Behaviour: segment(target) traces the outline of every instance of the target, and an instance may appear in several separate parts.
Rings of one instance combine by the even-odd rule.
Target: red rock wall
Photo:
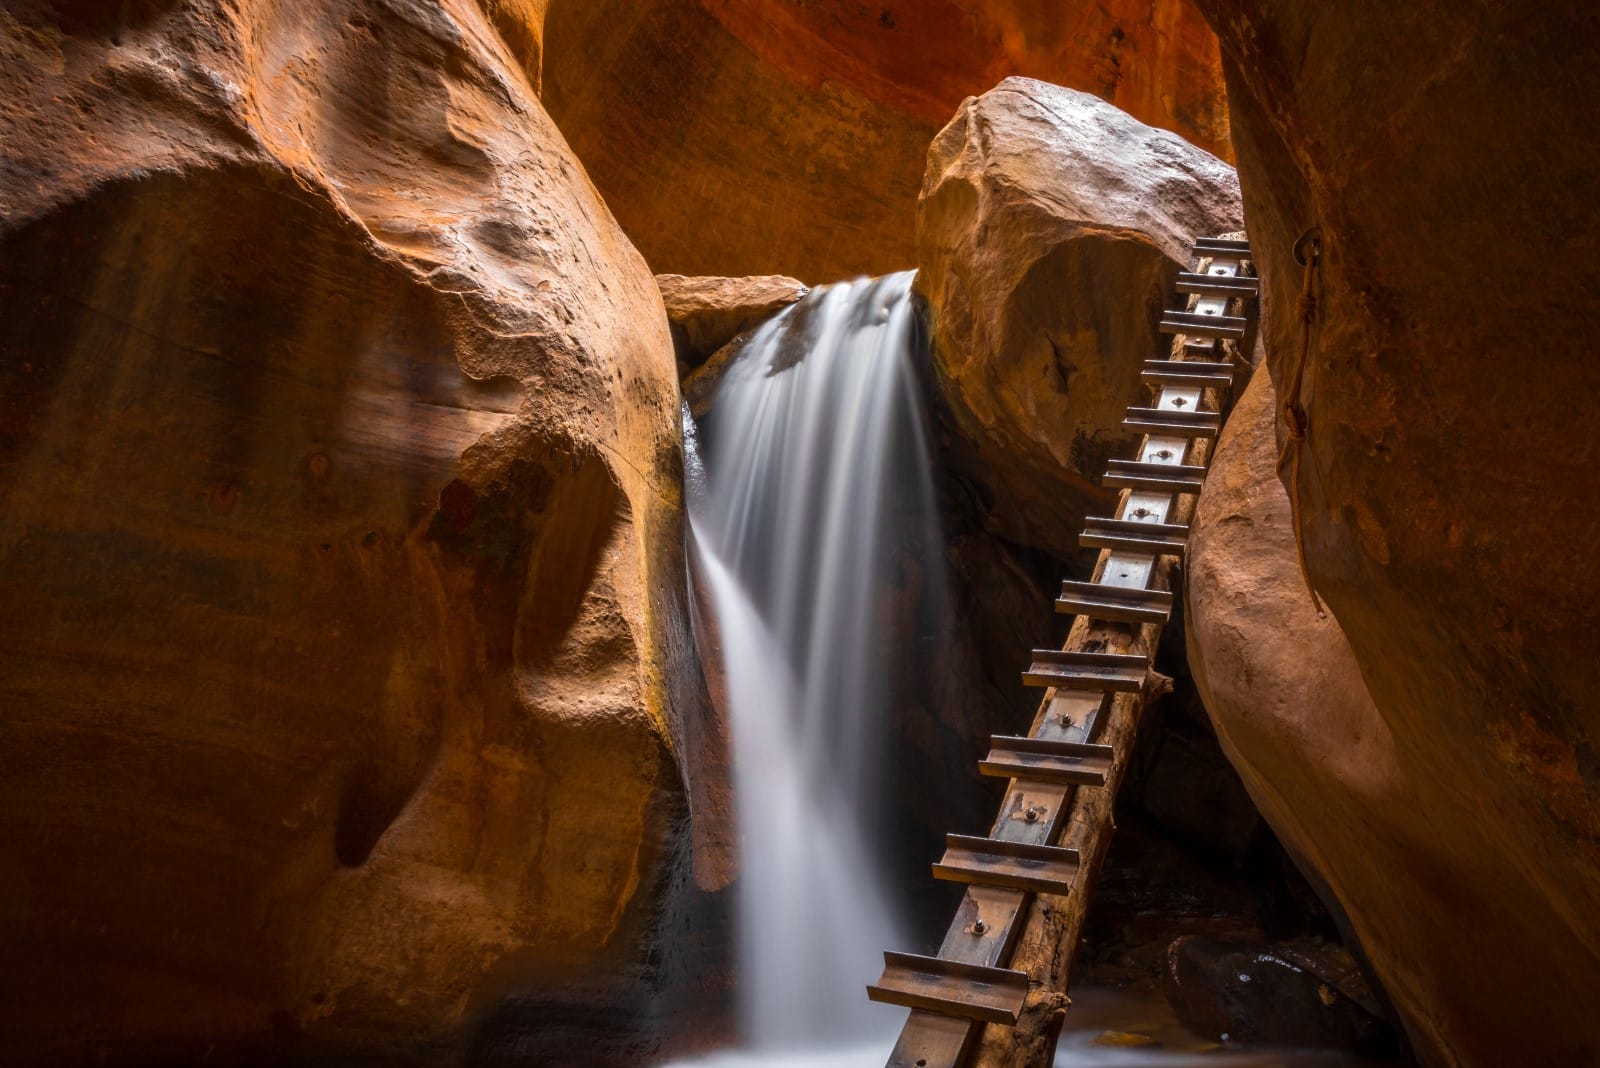
[[[8,1058],[60,1063],[310,1041],[325,1048],[446,1044],[471,1014],[509,994],[535,999],[594,977],[617,1008],[588,1041],[629,1041],[651,994],[625,972],[641,955],[685,804],[676,743],[698,684],[683,602],[678,391],[668,323],[652,275],[612,221],[490,25],[471,3],[337,0],[312,5],[173,3],[10,5],[0,23],[0,599],[0,953],[13,973],[3,1013]],[[705,882],[718,880],[714,839],[699,851]]]
[[[928,144],[966,96],[982,93],[1010,74],[1023,74],[1096,93],[1150,124],[1175,130],[1204,147],[1227,155],[1227,121],[1215,40],[1187,0],[1121,0],[1113,4],[1042,4],[1020,0],[961,0],[863,5],[832,0],[804,5],[770,0],[630,0],[627,4],[556,0],[547,12],[543,100],[632,239],[657,271],[687,274],[791,274],[811,283],[905,268],[914,261],[913,209]]]
[[[1600,299],[1600,222],[1590,192],[1600,186],[1600,149],[1588,131],[1600,103],[1600,26],[1591,3],[1390,4],[1369,0],[1337,5],[1198,0],[1222,39],[1247,222],[1264,277],[1264,336],[1273,380],[1286,383],[1301,342],[1294,240],[1313,225],[1323,234],[1319,327],[1306,373],[1311,440],[1302,465],[1305,548],[1311,575],[1337,619],[1414,788],[1440,816],[1423,841],[1470,834],[1478,859],[1468,866],[1425,847],[1381,875],[1367,872],[1360,842],[1339,841],[1338,825],[1353,818],[1384,834],[1409,820],[1356,790],[1330,789],[1321,807],[1302,810],[1308,836],[1328,835],[1323,875],[1353,915],[1380,933],[1366,945],[1427,1064],[1591,1063],[1598,1057],[1592,1008],[1600,979],[1600,689],[1594,634],[1600,590],[1593,503],[1600,490],[1600,445],[1587,404],[1600,390],[1589,338]],[[1418,913],[1446,913],[1456,921],[1420,950],[1382,932]]]

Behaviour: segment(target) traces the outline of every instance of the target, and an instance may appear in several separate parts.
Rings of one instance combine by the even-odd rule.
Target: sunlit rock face
[[[624,227],[655,269],[685,274],[790,274],[812,283],[902,269],[913,260],[913,207],[929,142],[966,96],[985,92],[1008,75],[1023,74],[1086,90],[1152,124],[1176,131],[1205,148],[1227,154],[1227,120],[1215,39],[1187,0],[1118,0],[1112,3],[1039,4],[1028,0],[926,0],[862,4],[833,0],[799,5],[785,0],[553,0],[547,12],[543,69],[545,103]]]
[[[17,5],[0,16],[0,572],[0,849],[0,944],[13,975],[4,1013],[8,1054],[56,1063],[140,1054],[178,1058],[245,1045],[446,1046],[477,1010],[588,981],[591,1041],[638,1042],[652,992],[644,962],[670,867],[681,861],[708,887],[726,877],[721,841],[703,820],[692,859],[681,826],[692,807],[678,775],[701,685],[686,633],[681,552],[679,399],[667,320],[651,273],[611,219],[488,21],[472,4],[354,0],[292,5],[174,3]]]
[[[1310,439],[1300,470],[1306,556],[1415,789],[1465,815],[1477,856],[1471,868],[1440,867],[1422,850],[1366,888],[1420,914],[1440,909],[1461,917],[1453,945],[1419,957],[1379,939],[1367,946],[1429,1064],[1582,1063],[1597,1058],[1591,994],[1600,986],[1600,664],[1593,653],[1600,561],[1592,549],[1600,447],[1585,400],[1600,392],[1600,370],[1587,341],[1600,300],[1600,221],[1588,193],[1600,184],[1600,150],[1585,131],[1600,100],[1599,31],[1591,5],[1524,2],[1499,5],[1250,3],[1200,0],[1223,43],[1247,224],[1265,279],[1264,330],[1273,380],[1284,383],[1301,346],[1294,240],[1315,225],[1323,235],[1319,322],[1306,370]],[[1364,812],[1374,835],[1390,833],[1407,818],[1393,806],[1369,805],[1353,792],[1337,799]],[[1484,928],[1524,940],[1495,953]],[[1427,832],[1444,839],[1466,831],[1441,818]],[[1464,902],[1492,893],[1497,908],[1474,914]],[[1330,880],[1351,857],[1349,848],[1330,858]],[[1331,815],[1308,810],[1308,833]]]
[[[1072,555],[1083,516],[1115,501],[1099,484],[1107,457],[1129,455],[1137,439],[1120,426],[1126,407],[1149,396],[1139,377],[1141,362],[1161,355],[1156,325],[1196,236],[1229,232],[1239,227],[1241,204],[1232,167],[1170,133],[1151,128],[1089,94],[1018,77],[966,102],[932,144],[918,207],[918,290],[927,301],[933,329],[934,376],[951,424],[968,457],[956,460],[982,490],[990,527],[1017,542]]]

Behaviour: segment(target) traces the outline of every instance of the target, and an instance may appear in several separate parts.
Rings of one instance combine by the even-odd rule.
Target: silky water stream
[[[864,987],[879,974],[885,948],[915,948],[878,861],[881,832],[868,816],[880,811],[891,680],[883,666],[894,659],[878,602],[896,567],[911,566],[928,578],[922,597],[941,598],[944,559],[935,508],[922,389],[917,378],[919,336],[907,273],[816,288],[749,337],[723,372],[714,399],[699,426],[685,414],[694,579],[716,616],[733,750],[733,778],[741,846],[735,967],[740,1041],[736,1048],[677,1064],[674,1068],[881,1068],[906,1012],[867,1001]],[[1223,1050],[1186,1035],[1158,994],[1084,990],[1059,1048],[1057,1066],[1147,1068],[1347,1064],[1343,1058]],[[1163,1035],[1161,1048],[1125,1049],[1096,1045],[1103,1030],[1131,1027]]]

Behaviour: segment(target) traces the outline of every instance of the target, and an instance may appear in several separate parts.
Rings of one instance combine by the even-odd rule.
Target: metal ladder
[[[1160,681],[1149,662],[1172,607],[1175,570],[1224,412],[1258,292],[1247,241],[1205,237],[1194,244],[1195,270],[1178,274],[1176,288],[1186,307],[1163,314],[1159,330],[1173,336],[1169,359],[1146,361],[1140,375],[1155,395],[1152,407],[1129,407],[1123,426],[1145,433],[1134,461],[1111,461],[1103,483],[1122,492],[1116,516],[1088,518],[1079,543],[1102,550],[1090,582],[1063,581],[1057,610],[1078,616],[1062,649],[1035,650],[1023,681],[1047,689],[1027,736],[995,736],[979,772],[1011,780],[989,838],[949,835],[944,856],[932,867],[935,878],[968,884],[937,957],[886,951],[883,975],[867,989],[870,999],[913,1009],[888,1062],[889,1068],[957,1068],[967,1062],[987,1024],[995,1027],[987,1042],[1054,1049],[1050,1012],[1059,1017],[1067,982],[1091,888],[1110,841],[1113,805],[1144,705]]]

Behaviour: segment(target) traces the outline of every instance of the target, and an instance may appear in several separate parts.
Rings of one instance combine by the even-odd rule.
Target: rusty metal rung
[[[946,839],[946,851],[941,860],[933,865],[933,875],[940,880],[1062,895],[1070,893],[1080,860],[1076,849],[951,834]]]
[[[1227,297],[1253,297],[1259,292],[1259,279],[1252,275],[1219,275],[1191,272],[1182,272],[1177,277],[1176,290],[1181,293],[1193,293]]]
[[[1079,540],[1080,545],[1087,548],[1109,549],[1154,555],[1168,555],[1182,557],[1185,551],[1188,529],[1186,525],[1146,522],[1099,517],[1089,517]]]
[[[1022,675],[1025,685],[1077,690],[1122,691],[1137,691],[1143,687],[1149,663],[1148,657],[1135,654],[1094,653],[1048,649],[1034,649],[1031,667]]]
[[[1245,318],[1218,314],[1214,315],[1184,311],[1166,311],[1158,324],[1161,333],[1191,335],[1217,338],[1240,339],[1244,337],[1247,322]]]
[[[950,961],[939,958],[890,951],[885,953],[885,968],[877,983],[868,986],[868,996],[873,1001],[989,1023],[1014,1025],[1019,1017],[1028,989],[1028,976],[1022,972]]]
[[[1222,417],[1221,412],[1183,408],[1153,408],[1138,406],[1127,407],[1125,422],[1150,422],[1171,425],[1181,425],[1207,429],[1214,433],[1220,429]]]
[[[1109,488],[1162,491],[1176,493],[1200,493],[1207,469],[1202,466],[1119,460],[1110,460],[1102,483]]]
[[[1251,249],[1247,241],[1214,237],[1196,238],[1193,248],[1196,255],[1201,257],[1223,255],[1234,257],[1249,257]]]
[[[979,763],[980,773],[988,777],[1011,778],[1057,785],[1103,786],[1110,771],[1114,750],[1108,746],[1025,737],[993,736],[989,755]]]
[[[1226,389],[1232,385],[1234,369],[1232,364],[1208,361],[1146,360],[1141,371],[1141,378],[1146,384]]]
[[[1061,595],[1056,602],[1057,612],[1090,616],[1094,619],[1135,623],[1165,623],[1170,616],[1173,600],[1172,591],[1143,588],[1118,587],[1099,583],[1063,581]]]

